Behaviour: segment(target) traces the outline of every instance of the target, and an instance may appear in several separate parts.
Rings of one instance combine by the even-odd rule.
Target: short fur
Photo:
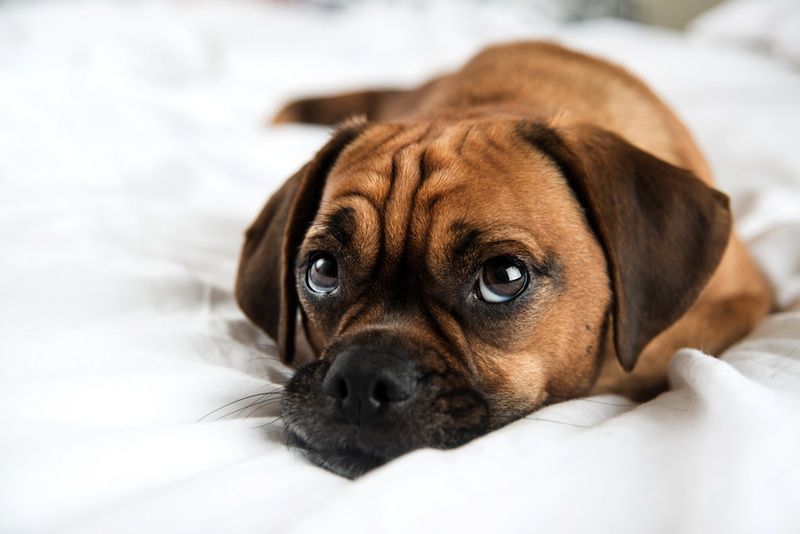
[[[643,400],[666,388],[666,365],[675,349],[692,345],[716,354],[745,334],[772,307],[771,289],[732,230],[727,197],[712,188],[708,168],[684,126],[643,83],[616,65],[548,43],[530,42],[488,47],[455,73],[435,79],[416,90],[371,91],[293,102],[278,113],[275,122],[301,121],[331,124],[361,114],[338,128],[329,143],[274,195],[246,234],[237,283],[237,297],[244,312],[278,342],[283,359],[292,362],[297,309],[317,359],[299,369],[286,391],[283,412],[288,432],[316,463],[351,477],[418,447],[454,447],[549,403],[591,393],[614,392]],[[386,351],[412,359],[419,370],[420,393],[377,428],[362,428],[340,421],[320,387],[326,371],[341,351],[355,347]],[[475,281],[482,262],[499,254],[517,257],[532,275],[528,289],[512,302],[491,305],[475,297]],[[341,285],[334,296],[319,297],[304,286],[308,261],[321,250],[337,257]]]

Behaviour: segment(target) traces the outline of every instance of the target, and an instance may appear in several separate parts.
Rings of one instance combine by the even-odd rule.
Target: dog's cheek
[[[547,359],[533,349],[511,353],[485,351],[476,355],[475,364],[476,372],[476,387],[489,402],[490,426],[495,429],[535,410],[546,400],[546,388],[548,376]]]
[[[565,400],[586,394],[594,384],[600,367],[608,349],[613,347],[613,338],[610,327],[610,314],[607,310],[596,318],[577,324],[571,336],[576,340],[572,352],[554,360],[551,364],[553,371],[548,382],[548,393],[551,401]]]
[[[572,280],[580,280],[580,283],[573,282],[543,323],[536,343],[547,348],[543,355],[545,361],[546,387],[550,402],[564,400],[585,394],[592,385],[606,346],[606,338],[611,298],[603,262],[599,260],[596,264],[588,265],[572,276]]]

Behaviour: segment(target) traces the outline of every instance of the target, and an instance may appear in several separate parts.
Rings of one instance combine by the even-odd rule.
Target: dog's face
[[[545,127],[515,121],[478,121],[449,124],[360,124],[346,127],[272,199],[247,235],[236,293],[245,312],[280,342],[284,357],[291,358],[295,306],[299,306],[308,339],[319,358],[299,369],[286,389],[282,415],[289,435],[315,462],[351,478],[408,451],[421,447],[452,448],[527,414],[548,402],[575,397],[590,389],[608,338],[628,369],[643,346],[685,311],[704,284],[724,247],[728,229],[725,201],[689,175],[641,152],[610,134],[593,130],[569,132],[564,139]],[[666,304],[628,295],[630,285],[643,292],[662,284],[675,291]],[[672,258],[652,258],[652,252],[679,239],[685,242]],[[593,165],[603,165],[621,175],[599,186]],[[643,169],[659,176],[654,187],[638,186]],[[642,243],[642,235],[660,227],[663,243]],[[644,275],[623,262],[635,263],[639,271],[653,259],[664,262]],[[686,220],[675,222],[667,218],[677,209]],[[631,248],[650,257],[632,257]],[[645,228],[626,228],[633,221]]]

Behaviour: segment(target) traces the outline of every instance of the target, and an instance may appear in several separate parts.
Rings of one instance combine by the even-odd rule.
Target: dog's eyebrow
[[[488,247],[503,245],[512,245],[517,249],[522,242],[512,236],[503,236],[491,231],[482,230],[466,223],[460,221],[451,224],[450,230],[454,237],[451,250],[454,257],[460,259],[474,254]],[[554,278],[557,282],[561,282],[561,265],[556,256],[551,253],[541,251],[537,254],[529,251],[530,256],[538,273]],[[524,229],[514,227],[512,233],[527,233]]]
[[[452,224],[450,230],[454,234],[455,238],[452,249],[453,253],[456,257],[463,257],[472,252],[480,246],[485,237],[484,232],[476,228],[470,226],[464,223],[457,222]]]
[[[451,224],[450,231],[454,237],[451,248],[453,255],[457,257],[464,257],[488,246],[504,243],[520,243],[520,239],[525,239],[529,234],[526,229],[512,226],[504,227],[502,232],[498,228],[490,229],[482,229],[462,221],[458,221]]]
[[[351,244],[356,228],[356,223],[355,210],[351,207],[343,207],[338,209],[326,217],[324,224],[329,234],[340,243],[341,247],[347,247]]]

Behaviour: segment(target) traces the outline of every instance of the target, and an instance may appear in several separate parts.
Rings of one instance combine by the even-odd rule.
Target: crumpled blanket
[[[216,3],[151,0],[128,2],[75,1],[0,4],[0,511],[0,532],[479,532],[800,532],[800,455],[800,103],[800,75],[782,62],[701,38],[609,20],[563,26],[490,6],[361,4],[342,16],[286,6],[234,0]],[[620,62],[643,77],[679,111],[708,155],[720,187],[732,196],[738,227],[776,288],[781,309],[718,360],[688,347],[675,355],[670,370],[672,390],[641,406],[611,395],[556,404],[453,451],[416,450],[352,483],[313,466],[284,444],[275,393],[292,372],[276,361],[273,343],[244,318],[231,294],[241,235],[269,194],[326,140],[326,129],[304,126],[266,127],[265,119],[286,97],[373,85],[410,85],[459,64],[487,42],[546,36]]]

